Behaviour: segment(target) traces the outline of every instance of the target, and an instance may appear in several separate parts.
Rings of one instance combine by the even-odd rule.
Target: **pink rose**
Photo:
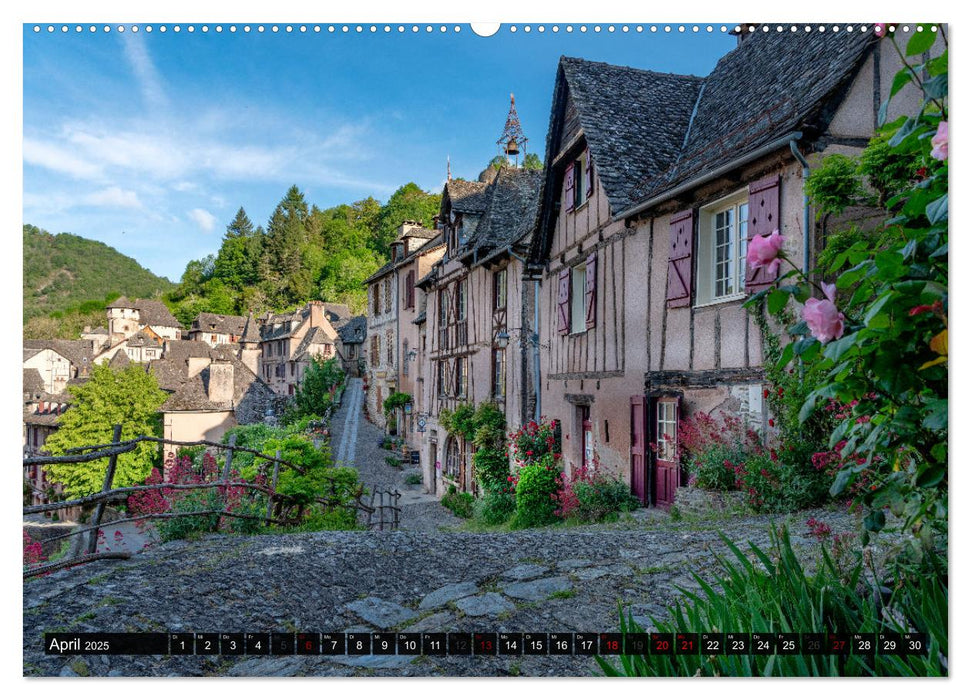
[[[840,338],[844,333],[844,316],[837,308],[834,302],[836,289],[834,284],[823,283],[822,287],[827,298],[823,300],[812,298],[807,300],[804,306],[802,315],[814,337],[822,343],[826,343],[833,339]]]
[[[936,135],[931,139],[932,149],[930,155],[934,158],[943,161],[948,158],[948,121],[940,121]]]
[[[777,276],[778,271],[781,261],[778,257],[784,241],[784,236],[780,235],[779,230],[774,230],[769,236],[755,236],[748,243],[748,248],[746,256],[747,263],[752,270],[767,266],[769,275],[773,278]]]

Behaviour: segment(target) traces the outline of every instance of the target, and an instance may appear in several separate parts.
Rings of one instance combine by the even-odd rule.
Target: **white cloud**
[[[154,110],[165,109],[168,105],[168,100],[160,77],[148,52],[143,35],[132,33],[126,33],[121,35],[123,39],[125,55],[137,80],[147,107]]]
[[[216,225],[217,221],[216,217],[212,214],[204,209],[199,208],[195,208],[187,212],[188,217],[194,222],[205,232],[209,232],[213,231]]]
[[[88,195],[82,200],[84,204],[95,206],[126,208],[141,208],[142,204],[134,191],[128,190],[124,190],[116,186],[112,186]]]
[[[80,179],[96,178],[101,176],[102,171],[99,166],[78,157],[58,143],[28,138],[24,138],[23,145],[23,157],[25,162],[31,164]]]

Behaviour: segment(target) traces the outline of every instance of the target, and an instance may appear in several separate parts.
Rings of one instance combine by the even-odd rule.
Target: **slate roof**
[[[230,345],[220,345],[215,348],[209,348],[206,344],[209,359],[230,362],[233,366],[234,393],[232,401],[213,403],[208,396],[209,367],[207,367],[193,377],[188,376],[188,355],[181,357],[168,356],[150,363],[149,368],[156,378],[161,388],[172,393],[162,405],[161,411],[187,411],[232,410],[251,390],[263,393],[268,397],[272,396],[272,390],[236,357],[234,347]]]
[[[346,322],[351,319],[353,315],[347,305],[343,304],[327,302],[323,302],[324,314],[327,319],[335,328],[339,325],[343,325]]]
[[[225,334],[236,336],[242,335],[248,317],[231,315],[224,315],[202,312],[193,321],[190,330],[194,331]]]
[[[381,278],[395,267],[395,264],[390,261],[383,265],[370,276],[364,280],[363,284],[367,284],[373,281],[375,281]]]
[[[42,376],[36,368],[23,369],[23,393],[27,394],[36,395],[44,392],[45,388]]]
[[[130,359],[124,350],[117,350],[109,361],[108,366],[113,370],[123,369],[131,363]]]
[[[181,324],[161,301],[142,299],[131,301],[123,296],[106,306],[106,309],[121,308],[139,310],[139,322],[143,325],[154,325],[167,327],[182,328]]]
[[[142,331],[140,331],[127,338],[125,342],[128,347],[162,348],[162,344],[157,339],[151,335]]]
[[[337,330],[341,340],[344,344],[363,343],[366,337],[367,321],[366,316],[361,315],[351,319]]]
[[[528,238],[535,229],[540,190],[543,179],[543,172],[512,167],[502,167],[489,187],[491,191],[488,205],[474,232],[464,246],[466,253],[476,251],[481,255],[490,251],[502,249]]]
[[[135,300],[135,307],[139,312],[139,322],[144,325],[150,325],[167,327],[182,328],[182,324],[174,317],[163,302],[151,300]]]
[[[250,313],[246,321],[240,340],[240,342],[257,343],[260,341],[260,337],[258,324],[253,317],[252,313]]]
[[[318,344],[333,344],[334,338],[329,337],[323,328],[319,327],[314,327],[309,330],[291,355],[290,360],[297,361],[310,360],[312,357],[310,350],[311,345]]]
[[[418,227],[410,229],[399,237],[399,240],[405,238],[410,237],[419,238],[427,240],[435,237],[438,233],[438,231],[434,229],[430,229],[422,227]]]
[[[465,213],[480,213],[486,210],[487,199],[486,191],[487,183],[475,181],[451,180],[446,181],[445,192],[454,211]]]
[[[663,171],[647,172],[631,193],[632,204],[653,198],[695,176],[701,175],[792,132],[802,130],[810,138],[826,127],[820,110],[855,72],[875,40],[871,33],[855,32],[765,32],[757,31],[720,60],[705,82],[696,112],[676,161]]]
[[[88,340],[42,339],[24,339],[23,344],[25,361],[45,349],[50,349],[67,359],[76,367],[83,371],[90,369],[92,357],[94,353],[92,342]]]
[[[646,177],[667,169],[678,155],[703,81],[701,77],[663,73],[561,56],[559,68],[578,113],[579,122],[593,158],[594,169],[615,214],[623,210],[630,204],[630,190]],[[557,98],[555,94],[553,116],[547,144],[547,163],[559,154],[551,152]],[[741,105],[740,94],[732,102]],[[560,144],[560,150],[569,144]]]

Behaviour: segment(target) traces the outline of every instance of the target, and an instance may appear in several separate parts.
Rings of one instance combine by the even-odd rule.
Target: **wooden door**
[[[642,395],[630,397],[630,436],[631,445],[630,452],[631,488],[634,495],[642,504],[649,505],[647,483],[647,399]]]
[[[660,397],[655,401],[654,420],[654,432],[657,449],[655,457],[655,504],[666,508],[674,502],[675,492],[679,484],[679,468],[677,450],[678,397]]]

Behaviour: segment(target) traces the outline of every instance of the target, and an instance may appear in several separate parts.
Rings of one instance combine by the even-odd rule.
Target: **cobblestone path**
[[[618,606],[648,629],[681,594],[677,587],[696,588],[691,571],[708,577],[718,569],[714,554],[729,554],[720,532],[746,550],[748,541],[767,548],[770,523],[781,519],[761,516],[702,523],[629,521],[608,526],[558,527],[512,532],[330,532],[253,536],[212,535],[193,542],[169,542],[123,562],[102,561],[25,582],[23,594],[24,674],[33,676],[110,675],[136,676],[215,675],[243,676],[348,675],[420,676],[589,675],[595,671],[593,659],[581,656],[459,657],[405,656],[51,656],[43,654],[43,632],[316,632],[369,631],[445,632],[618,632]],[[851,515],[817,510],[789,517],[793,543],[809,559],[819,551],[804,522],[810,516],[827,521],[838,532],[855,529]]]
[[[421,485],[406,484],[405,479],[409,473],[421,473],[416,470],[405,470],[390,466],[384,459],[394,453],[380,447],[385,436],[383,431],[365,418],[363,414],[364,393],[362,379],[350,378],[340,408],[333,417],[331,429],[336,463],[356,468],[361,482],[368,486],[397,489],[401,494],[399,502],[401,509],[400,528],[406,530],[436,531],[442,526],[459,525],[462,521],[441,505],[437,496],[424,493]]]

